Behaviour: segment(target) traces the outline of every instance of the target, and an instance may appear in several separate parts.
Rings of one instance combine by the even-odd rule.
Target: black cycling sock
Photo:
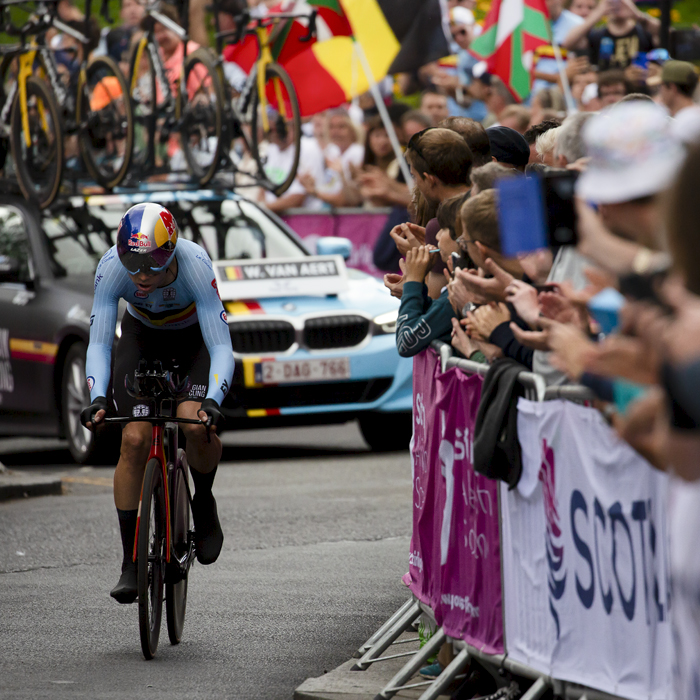
[[[133,559],[134,544],[136,529],[138,510],[123,510],[117,509],[123,550],[123,556],[122,571],[127,563],[131,563]]]
[[[212,488],[215,476],[218,466],[214,468],[211,472],[206,473],[202,473],[190,466],[190,471],[195,488],[195,494],[202,494],[211,493]]]

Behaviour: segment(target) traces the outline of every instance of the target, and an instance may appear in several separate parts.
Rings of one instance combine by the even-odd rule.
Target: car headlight
[[[381,314],[374,318],[373,321],[379,334],[392,334],[396,332],[398,313],[398,309],[394,309],[394,310]]]

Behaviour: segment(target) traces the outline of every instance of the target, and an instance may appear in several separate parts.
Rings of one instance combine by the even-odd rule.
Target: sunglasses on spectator
[[[437,127],[429,127],[427,128],[415,133],[409,140],[407,145],[407,149],[413,150],[426,163],[427,167],[424,171],[429,174],[433,174],[430,168],[429,162],[422,152],[418,146],[418,140],[427,132]]]
[[[467,31],[465,29],[461,29],[457,31],[453,31],[452,34],[453,38],[455,38],[459,36],[465,36],[467,35]]]

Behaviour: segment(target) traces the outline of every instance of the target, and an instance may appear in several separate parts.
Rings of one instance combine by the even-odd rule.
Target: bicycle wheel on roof
[[[134,129],[132,107],[126,83],[116,63],[110,57],[98,57],[93,60],[87,68],[85,81],[78,93],[76,112],[76,120],[79,125],[79,140],[81,151],[86,167],[97,183],[109,189],[116,187],[122,181],[128,170],[133,150]]]
[[[301,119],[297,95],[290,77],[280,65],[273,63],[266,66],[263,98],[256,89],[253,97],[251,131],[253,155],[258,165],[260,177],[272,193],[279,196],[288,190],[295,179],[299,163],[301,148]]]
[[[11,147],[14,166],[20,188],[25,197],[42,208],[47,207],[56,197],[62,180],[64,163],[63,136],[63,127],[56,101],[50,89],[45,82],[35,77],[29,77],[26,82],[26,97],[27,117],[26,128],[23,119],[19,90],[14,100],[11,113]]]

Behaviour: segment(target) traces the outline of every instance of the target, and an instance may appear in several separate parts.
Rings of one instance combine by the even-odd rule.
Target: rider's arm
[[[233,353],[229,328],[224,309],[217,290],[211,261],[205,251],[198,247],[197,255],[189,254],[184,255],[178,254],[180,264],[178,275],[182,275],[184,280],[190,289],[196,303],[197,315],[203,338],[210,356],[209,386],[206,398],[212,398],[220,405],[230,389],[234,366]]]
[[[90,322],[90,339],[86,360],[86,371],[91,401],[106,396],[109,383],[111,369],[110,362],[118,309],[118,304],[125,273],[116,253],[116,248],[112,248],[103,257],[96,271],[95,280],[95,293]]]

